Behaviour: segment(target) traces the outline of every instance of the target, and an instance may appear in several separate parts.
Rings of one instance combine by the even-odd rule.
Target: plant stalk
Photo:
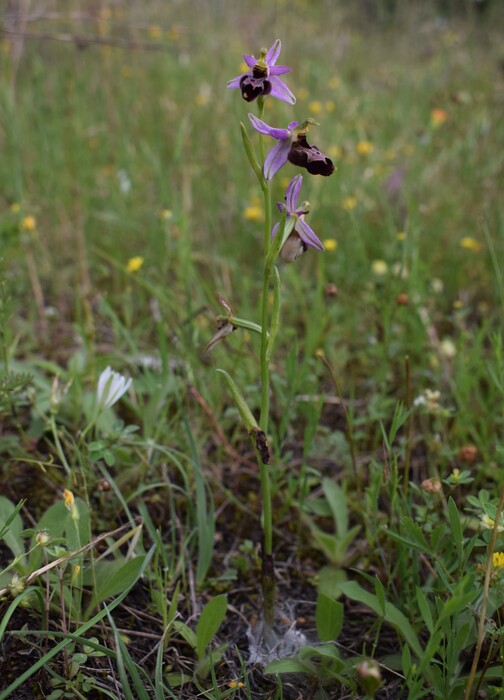
[[[269,410],[270,376],[269,359],[271,351],[269,347],[269,294],[272,266],[269,254],[271,230],[271,194],[268,182],[263,177],[262,188],[265,212],[264,229],[264,263],[261,322],[260,372],[261,378],[261,397],[260,428],[267,436],[269,421]],[[271,483],[268,465],[264,463],[258,452],[262,502],[263,550],[262,555],[262,581],[264,621],[269,626],[273,625],[275,610],[275,588],[272,531],[272,510]],[[260,163],[264,164],[264,144],[262,134],[259,140]],[[259,97],[259,118],[262,118],[264,110],[264,100]]]

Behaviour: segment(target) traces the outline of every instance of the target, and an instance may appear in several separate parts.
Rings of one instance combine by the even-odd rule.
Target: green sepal
[[[261,325],[251,321],[237,317],[231,316],[228,321],[234,326],[238,328],[242,328],[260,335],[262,334],[262,329]]]
[[[230,376],[225,370],[217,369],[217,372],[221,373],[224,377],[232,394],[247,432],[250,432],[255,429],[259,429],[258,424],[247,404],[232,378]]]
[[[248,159],[250,164],[256,175],[261,186],[264,187],[264,178],[261,166],[260,165],[255,154],[253,147],[248,135],[246,128],[242,122],[240,122],[240,125],[243,143],[246,153]]]

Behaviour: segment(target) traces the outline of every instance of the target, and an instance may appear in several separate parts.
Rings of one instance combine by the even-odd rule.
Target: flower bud
[[[71,517],[74,522],[78,521],[80,517],[73,493],[69,490],[65,488],[64,491],[64,503],[66,508],[70,511]]]
[[[325,288],[325,295],[328,297],[336,297],[338,294],[338,290],[337,286],[333,283],[328,283]]]
[[[436,494],[440,492],[442,487],[440,480],[434,477],[423,480],[421,484],[421,488],[428,493],[432,494]]]
[[[365,660],[356,666],[357,678],[367,697],[374,697],[375,693],[379,690],[382,680],[380,669],[377,663],[372,660]]]
[[[12,597],[15,598],[23,592],[25,588],[25,582],[18,574],[14,574],[11,581],[9,588]]]
[[[40,530],[35,537],[35,541],[37,545],[41,547],[47,547],[50,541],[50,536],[48,531],[46,530]]]
[[[476,460],[478,453],[476,446],[471,444],[467,444],[460,448],[458,455],[460,461],[471,464]]]

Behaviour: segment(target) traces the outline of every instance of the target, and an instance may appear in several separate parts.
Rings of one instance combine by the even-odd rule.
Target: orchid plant
[[[229,81],[226,87],[240,89],[243,99],[248,103],[257,101],[258,115],[248,114],[249,123],[258,134],[258,157],[245,126],[241,123],[243,143],[250,164],[257,177],[264,199],[264,256],[261,318],[258,324],[235,317],[230,305],[220,296],[219,301],[226,311],[226,315],[218,317],[218,330],[207,346],[209,350],[239,327],[257,332],[261,337],[260,351],[261,406],[259,422],[254,417],[241,393],[231,377],[221,370],[237,405],[242,419],[256,447],[261,484],[263,541],[262,562],[263,618],[263,640],[267,645],[275,616],[275,588],[272,528],[272,505],[270,475],[272,457],[268,441],[270,382],[270,363],[280,323],[280,276],[276,263],[279,257],[286,262],[292,262],[310,248],[323,252],[324,246],[305,219],[309,212],[309,202],[298,203],[304,178],[299,174],[292,179],[286,190],[285,202],[279,202],[280,220],[272,226],[271,182],[280,169],[288,162],[305,169],[312,175],[330,176],[335,169],[331,160],[315,146],[308,145],[307,129],[316,122],[310,119],[303,122],[291,121],[286,128],[274,128],[263,121],[265,103],[268,98],[276,98],[294,106],[295,96],[279,76],[292,71],[288,66],[276,66],[281,50],[281,42],[277,39],[269,50],[261,49],[259,59],[246,55],[242,56],[250,71]],[[264,136],[273,138],[276,142],[265,156]],[[273,287],[273,300],[270,305],[270,291]]]

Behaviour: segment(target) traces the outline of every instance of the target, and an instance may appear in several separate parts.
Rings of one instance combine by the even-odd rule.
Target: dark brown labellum
[[[310,174],[328,176],[334,172],[334,165],[332,161],[315,146],[310,146],[306,140],[305,134],[301,133],[292,144],[289,152],[288,159],[293,164],[307,169]]]
[[[250,102],[262,95],[266,95],[270,94],[272,87],[271,82],[265,78],[257,78],[259,79],[252,78],[248,75],[244,75],[240,82],[240,85],[242,96],[247,102]]]

